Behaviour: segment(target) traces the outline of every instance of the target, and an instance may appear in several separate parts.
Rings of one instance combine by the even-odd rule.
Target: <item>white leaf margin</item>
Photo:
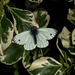
[[[75,13],[75,9],[73,9],[69,8],[67,18],[71,23],[75,25],[75,23],[71,20],[74,20],[75,22],[75,17],[72,16],[74,13],[75,15],[74,11]]]
[[[7,38],[7,43],[3,43],[1,38],[1,44],[3,52],[8,46],[9,48],[9,46],[12,42],[14,29],[13,26],[12,22],[7,18],[6,18],[10,23],[11,24],[13,29],[11,30],[10,28],[8,29],[9,35],[7,36],[8,40]]]
[[[39,4],[43,2],[43,0],[28,0],[31,2],[38,3]]]
[[[50,20],[50,16],[46,10],[36,10],[36,11],[33,12],[33,13],[35,17],[35,20],[38,16],[37,15],[38,11],[40,11],[42,13],[41,16],[45,14],[47,15],[45,19],[47,19],[47,21],[46,25],[43,26],[45,29],[48,25]]]
[[[31,75],[33,75],[30,71],[34,70],[35,69],[42,68],[44,67],[40,64],[45,64],[46,62],[48,66],[51,66],[49,65],[54,66],[54,64],[48,62],[47,59],[50,59],[55,62],[59,65],[61,66],[61,67],[55,74],[55,75],[59,72],[62,67],[62,66],[63,65],[54,59],[55,58],[49,57],[41,57],[41,58],[36,60],[33,62],[28,70]],[[37,74],[39,75],[39,73]]]
[[[39,26],[35,19],[35,18],[32,12],[28,10],[25,10],[17,8],[6,6],[9,8],[10,12],[12,15],[14,23],[14,29],[16,34],[18,34],[18,31],[16,27],[17,22],[14,16],[11,11],[15,12],[11,9],[15,9],[21,11],[27,11],[31,13],[30,16],[32,15],[33,17],[32,18],[32,22],[30,21],[28,21],[22,18],[18,15],[19,18],[23,21],[25,21],[31,23],[32,25],[37,27],[38,29],[39,27]],[[16,15],[17,15],[17,14],[16,13]]]

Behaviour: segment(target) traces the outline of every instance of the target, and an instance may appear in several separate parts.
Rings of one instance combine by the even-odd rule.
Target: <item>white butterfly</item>
[[[21,33],[20,33],[14,37],[14,41],[18,44],[20,45],[24,45],[25,50],[32,50],[36,48],[36,46],[39,48],[44,48],[48,46],[49,44],[48,40],[50,40],[55,36],[57,31],[55,29],[51,28],[38,28],[32,27],[30,31],[25,31]]]

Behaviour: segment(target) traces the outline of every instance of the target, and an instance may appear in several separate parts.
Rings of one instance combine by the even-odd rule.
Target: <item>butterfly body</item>
[[[30,33],[33,37],[35,45],[37,42],[36,36],[38,33],[38,31],[36,27],[31,27],[31,29]]]
[[[56,35],[57,31],[55,29],[51,28],[38,28],[32,27],[31,30],[22,32],[23,33],[20,33],[14,37],[14,41],[18,44],[20,45],[24,45],[25,50],[32,50],[36,48],[36,46],[39,48],[44,48],[48,46],[49,44],[48,40],[54,39],[52,38]]]

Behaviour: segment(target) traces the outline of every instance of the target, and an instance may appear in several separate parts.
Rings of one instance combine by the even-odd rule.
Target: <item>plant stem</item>
[[[19,65],[15,64],[14,63],[13,68],[15,68],[15,70],[14,75],[19,75],[18,66]]]

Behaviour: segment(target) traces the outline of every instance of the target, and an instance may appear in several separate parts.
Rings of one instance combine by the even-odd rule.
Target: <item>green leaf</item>
[[[47,54],[50,50],[50,48],[46,48],[44,49],[43,50],[43,55],[47,55]]]
[[[31,59],[30,51],[25,50],[23,54],[23,58],[22,63],[25,68],[26,68],[30,67],[31,63],[30,61]]]
[[[42,2],[44,0],[28,0],[31,2],[38,3],[38,4]]]
[[[29,51],[25,50],[23,56],[23,60],[22,61],[23,65],[25,68],[29,68],[32,62],[39,58],[43,56],[43,53],[41,49],[36,48],[35,50]]]
[[[3,5],[7,5],[8,4],[10,0],[1,0],[1,1]]]
[[[47,27],[49,23],[50,19],[50,17],[47,11],[41,8],[39,9],[38,9],[35,11],[33,13],[35,17],[37,24],[38,22],[39,27]]]
[[[1,30],[1,19],[0,22],[0,55],[3,55],[3,53],[1,45],[1,35],[2,37],[1,33],[2,35]]]
[[[28,9],[32,9],[36,8],[39,4],[34,2],[30,2],[29,0],[26,0],[25,3],[26,8]]]
[[[13,36],[13,25],[11,21],[6,17],[3,17],[3,18],[1,22],[1,30],[2,28],[1,32],[2,36],[0,37],[2,38],[1,41],[2,49],[3,51],[11,44]]]
[[[3,6],[0,6],[0,20],[3,18],[4,14],[4,10]]]
[[[28,70],[30,73],[30,74],[35,75],[56,75],[58,71],[62,66],[61,64],[54,59],[50,57],[41,57],[41,58],[34,61],[31,66]]]
[[[6,17],[4,16],[0,22],[0,54],[3,55],[3,51],[10,45],[13,37],[13,25],[11,21]]]
[[[68,69],[66,72],[65,70],[66,74],[67,75],[74,75],[75,73],[75,64],[72,64]]]
[[[16,34],[19,34],[17,33],[22,32],[31,28],[31,26],[37,26],[38,28],[38,25],[35,21],[35,19],[33,13],[27,10],[24,10],[16,8],[11,8],[8,6],[7,6],[9,9],[13,17],[14,22],[14,26]]]
[[[8,65],[11,65],[17,62],[21,59],[23,55],[24,49],[22,45],[18,45],[14,43],[13,43],[4,51],[4,55],[2,56],[0,56],[1,62]]]
[[[68,49],[69,53],[73,55],[75,55],[75,46],[70,46]]]

